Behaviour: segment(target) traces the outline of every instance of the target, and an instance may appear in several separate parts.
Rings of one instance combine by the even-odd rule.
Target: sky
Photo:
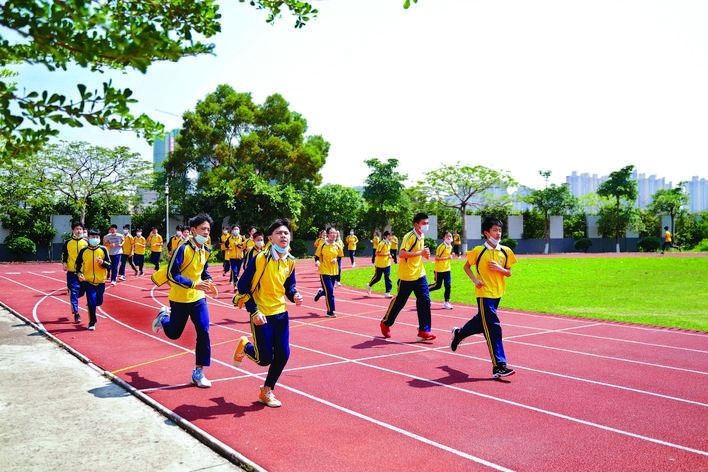
[[[550,182],[562,183],[573,170],[602,176],[632,163],[640,173],[662,177],[674,183],[696,176],[708,179],[708,1],[702,0],[533,0],[421,0],[406,11],[401,0],[314,0],[320,14],[301,29],[293,28],[294,20],[286,14],[273,26],[265,22],[266,14],[236,0],[221,1],[222,32],[213,39],[216,54],[151,65],[147,73],[92,74],[77,68],[64,73],[50,73],[39,67],[22,66],[18,83],[29,90],[57,88],[71,94],[77,81],[94,88],[110,77],[118,86],[131,88],[139,102],[132,110],[149,114],[170,129],[180,127],[181,115],[221,84],[228,84],[240,92],[249,92],[259,104],[270,94],[279,93],[308,121],[308,135],[319,134],[332,144],[322,174],[324,183],[362,186],[369,172],[364,160],[398,158],[399,168],[413,184],[434,168],[458,162],[507,171],[520,183],[537,189],[545,185],[539,170],[551,170]],[[62,130],[62,139],[81,140],[106,146],[126,145],[151,160],[152,147],[132,134],[85,128]]]

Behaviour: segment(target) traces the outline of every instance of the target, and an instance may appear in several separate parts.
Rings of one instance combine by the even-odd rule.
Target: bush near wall
[[[36,253],[36,245],[31,239],[21,236],[16,238],[9,240],[7,244],[9,252],[13,254],[15,260],[26,260],[28,255],[32,255]]]

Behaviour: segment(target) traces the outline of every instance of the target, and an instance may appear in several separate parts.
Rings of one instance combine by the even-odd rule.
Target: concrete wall
[[[514,216],[508,216],[507,228],[504,232],[505,236],[512,239],[521,239],[523,232],[523,216],[518,215]]]

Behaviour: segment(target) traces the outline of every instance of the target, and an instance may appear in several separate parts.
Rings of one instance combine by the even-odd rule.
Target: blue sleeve
[[[186,244],[178,247],[173,253],[169,261],[168,276],[169,280],[185,288],[193,288],[193,281],[181,275],[180,268],[184,260],[184,253],[187,245]]]
[[[207,262],[206,262],[203,270],[201,276],[201,280],[213,280],[212,276],[209,274],[208,269],[208,259],[210,255],[210,251],[207,250]]]
[[[103,250],[104,256],[102,266],[107,269],[111,268],[111,259],[109,253],[109,252],[106,247],[101,246],[102,252]]]
[[[76,273],[80,273],[82,268],[83,262],[83,255],[86,248],[87,247],[83,247],[78,253],[75,265],[75,271]]]
[[[255,274],[255,270],[257,265],[257,256],[246,267],[244,272],[237,282],[237,286],[239,294],[245,294],[251,292],[251,287],[253,278]]]
[[[285,293],[288,299],[292,302],[294,302],[294,296],[297,291],[296,286],[296,282],[295,267],[288,278],[284,283]]]

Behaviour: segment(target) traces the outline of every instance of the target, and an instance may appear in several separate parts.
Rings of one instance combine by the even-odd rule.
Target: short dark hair
[[[205,222],[209,223],[210,227],[213,226],[213,220],[208,214],[204,213],[200,213],[191,218],[188,223],[189,228],[195,228],[199,226]]]
[[[486,217],[482,224],[482,232],[489,231],[491,230],[492,226],[498,226],[503,229],[503,223],[498,218],[494,217]]]
[[[329,232],[333,230],[336,231],[336,227],[332,226],[327,226],[324,233],[329,234]]]
[[[157,230],[157,227],[152,227],[150,231]]]
[[[72,231],[77,227],[79,227],[84,228],[84,224],[79,221],[73,221],[71,227]]]
[[[125,224],[123,227],[123,229],[130,229],[130,224]]]
[[[414,224],[419,222],[422,220],[427,219],[430,217],[425,213],[420,212],[420,213],[415,214],[413,221]]]
[[[262,232],[257,229],[256,230],[253,234],[253,238],[255,239],[255,238],[260,236],[264,236],[263,232]]]
[[[99,235],[100,237],[100,231],[94,228],[92,228],[88,230],[88,235]]]
[[[386,230],[383,232],[383,236],[384,238],[392,234],[391,233],[391,232],[387,230]]]
[[[137,227],[136,229],[136,233],[138,231],[142,232],[142,228],[141,227]]]
[[[281,226],[285,226],[292,234],[291,224],[290,221],[286,218],[281,218],[277,219],[266,229],[265,234],[266,236],[270,236],[275,230],[276,229]]]
[[[664,229],[667,230],[670,228],[668,226],[664,226]]]
[[[176,225],[175,229],[176,231],[180,231],[182,230],[182,226],[180,225]]]
[[[118,228],[117,224],[111,224],[109,228],[113,228],[118,229]]]
[[[240,231],[240,226],[238,224],[234,224],[235,225],[232,225],[231,229],[234,230],[232,229],[238,228]]]

